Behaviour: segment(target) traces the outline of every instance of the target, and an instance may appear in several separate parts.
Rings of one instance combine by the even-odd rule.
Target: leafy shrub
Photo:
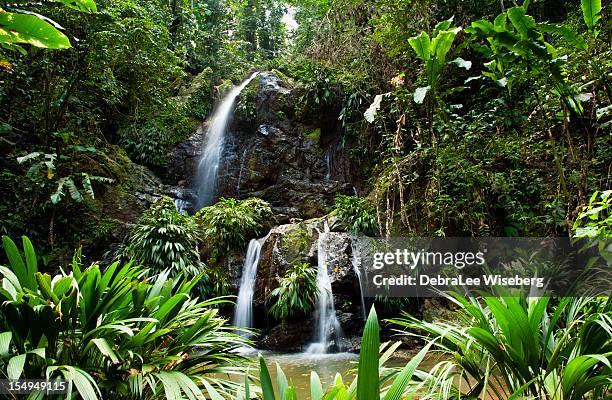
[[[202,209],[194,216],[206,245],[213,258],[221,256],[230,249],[241,248],[245,246],[247,238],[258,234],[265,221],[273,215],[269,203],[257,198],[252,198],[240,200],[221,198],[216,204]]]
[[[589,201],[588,206],[584,206],[578,215],[573,225],[574,235],[577,238],[609,238],[612,234],[612,190],[608,190],[603,192],[594,192]]]
[[[96,263],[83,270],[77,253],[71,266],[55,276],[38,272],[36,255],[30,240],[23,238],[24,259],[13,241],[5,236],[2,241],[11,267],[0,266],[0,327],[0,373],[8,378],[66,380],[74,392],[84,399],[159,399],[162,392],[169,398],[200,398],[203,392],[214,399],[218,392],[226,396],[235,392],[235,384],[219,376],[226,372],[240,372],[243,361],[233,350],[247,343],[224,326],[226,321],[218,317],[214,306],[219,300],[201,301],[190,296],[190,289],[197,284],[201,276],[190,279],[169,278],[169,270],[147,279],[142,268],[131,263],[121,265],[116,262],[103,271]]]
[[[272,316],[278,320],[282,320],[307,315],[313,310],[316,302],[318,292],[317,283],[317,274],[316,269],[312,268],[308,263],[302,263],[294,266],[286,272],[285,276],[278,278],[279,286],[271,292],[267,300],[272,305],[269,311]]]
[[[199,257],[197,238],[197,227],[194,220],[188,216],[179,213],[173,201],[168,197],[162,196],[138,221],[132,230],[125,253],[156,272],[170,270],[173,275],[183,271],[193,276],[199,274],[203,266]]]
[[[167,100],[159,115],[149,117],[146,121],[138,120],[120,129],[121,142],[132,159],[152,167],[163,167],[166,163],[166,156],[170,147],[186,139],[195,132],[200,121],[196,116],[189,115],[188,110],[193,107],[201,106],[199,101],[195,104],[181,104],[173,100]],[[196,112],[199,116],[201,110]]]
[[[356,233],[363,233],[371,236],[376,235],[378,228],[376,210],[367,198],[359,198],[355,196],[337,195],[335,200],[334,211],[336,215],[343,223],[347,225],[349,231]]]
[[[82,202],[84,196],[95,198],[92,182],[113,183],[113,179],[106,177],[93,175],[86,172],[73,170],[79,163],[87,159],[88,155],[96,155],[97,149],[93,146],[88,146],[69,144],[76,139],[68,132],[56,132],[54,135],[57,142],[56,148],[63,148],[63,152],[45,153],[38,151],[29,153],[16,159],[19,164],[31,164],[26,174],[30,185],[43,192],[51,191],[49,198],[54,205],[61,202],[68,194],[73,201]],[[60,176],[59,171],[63,171],[64,175]],[[67,170],[72,173],[66,174]]]
[[[235,115],[242,121],[249,123],[255,123],[257,115],[257,111],[256,107],[257,103],[256,99],[258,86],[258,81],[256,80],[250,83],[243,91],[237,100],[235,108]]]
[[[391,321],[408,330],[408,334],[429,341],[447,358],[432,369],[430,393],[455,393],[452,398],[483,398],[490,396],[497,398],[512,398],[565,399],[604,398],[611,388],[612,372],[610,365],[612,327],[610,323],[612,304],[609,298],[562,298],[553,303],[548,297],[535,298],[511,297],[466,298],[458,294],[447,297],[458,307],[452,321],[428,323],[409,316]],[[459,383],[466,376],[470,376],[470,386]]]

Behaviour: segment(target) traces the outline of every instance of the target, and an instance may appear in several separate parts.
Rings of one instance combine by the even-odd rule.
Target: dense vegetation
[[[172,181],[169,152],[194,134],[222,96],[252,70],[268,70],[297,88],[289,112],[274,115],[288,125],[299,119],[301,138],[320,150],[332,135],[351,166],[352,196],[333,192],[324,225],[360,236],[569,236],[588,239],[608,266],[612,260],[608,239],[612,231],[612,25],[609,6],[600,1],[416,0],[61,0],[7,3],[0,6],[0,225],[5,253],[0,256],[0,378],[63,378],[70,383],[70,399],[204,399],[276,397],[266,361],[261,357],[257,378],[236,350],[251,343],[228,324],[232,285],[230,271],[250,240],[266,233],[279,221],[302,223],[291,215],[294,204],[276,204],[256,198],[225,198],[192,214],[180,212],[165,186],[184,184]],[[402,369],[384,366],[400,344],[380,344],[377,312],[372,308],[363,332],[359,364],[350,384],[339,374],[327,389],[313,371],[310,379],[311,399],[482,399],[486,398],[605,399],[612,393],[612,310],[609,298],[468,298],[449,294],[444,303],[453,320],[426,320],[408,313],[408,300],[380,298],[373,304],[396,318],[385,322],[423,347]],[[276,278],[263,300],[271,319],[288,324],[311,316],[318,300],[317,273],[307,244],[309,231],[296,230],[303,256]],[[257,92],[249,86],[239,100],[235,114],[255,124]],[[276,390],[282,400],[297,398],[294,385],[277,366]],[[419,366],[425,357],[443,356],[433,367]],[[22,247],[11,240],[22,236]]]
[[[218,375],[239,373],[245,361],[231,350],[245,344],[243,339],[229,330],[213,306],[221,300],[204,301],[192,295],[192,290],[202,276],[187,278],[169,278],[170,269],[147,279],[147,271],[131,263],[123,265],[116,261],[103,272],[96,263],[84,269],[79,254],[75,255],[72,264],[54,276],[38,271],[36,252],[28,238],[23,238],[24,259],[14,242],[6,236],[2,240],[11,268],[1,267],[2,279],[0,320],[3,331],[0,335],[1,376],[5,379],[60,377],[69,382],[70,389],[85,399],[159,398],[162,392],[168,398],[182,398],[183,393],[187,396],[201,396],[202,390],[210,396],[235,392],[235,384]]]

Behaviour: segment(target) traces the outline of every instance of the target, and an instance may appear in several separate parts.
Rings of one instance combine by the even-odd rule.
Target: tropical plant
[[[612,236],[612,190],[602,191],[604,192],[595,191],[590,198],[588,205],[583,206],[579,212],[573,224],[572,228],[573,232],[574,244],[581,247],[581,251],[586,251],[587,248],[596,249],[608,266],[612,264],[612,248],[610,245],[610,239]]]
[[[427,344],[399,371],[382,367],[398,348],[399,343],[389,346],[380,343],[380,328],[375,310],[372,308],[366,322],[361,342],[361,348],[356,376],[351,383],[345,383],[341,375],[337,373],[332,384],[325,391],[317,373],[312,371],[310,375],[310,400],[355,400],[400,400],[406,398],[411,398],[422,389],[424,380],[414,379],[418,376],[423,374],[416,370],[425,357],[431,345]],[[276,400],[270,372],[264,358],[260,356],[259,363],[260,389],[262,393],[263,400]],[[297,399],[297,393],[292,381],[288,380],[285,373],[277,363],[276,368],[276,381],[280,400]],[[237,400],[244,400],[249,399],[250,388],[249,381],[245,379],[244,391],[239,392]]]
[[[346,224],[348,230],[354,233],[361,233],[372,236],[377,234],[378,228],[376,210],[367,198],[360,198],[356,196],[336,195],[333,212],[339,219],[342,223]]]
[[[197,236],[197,227],[194,220],[187,215],[183,215],[177,210],[173,200],[166,196],[162,196],[148,211],[144,213],[132,229],[124,254],[151,268],[156,273],[169,269],[172,274],[185,273],[194,277],[202,272],[203,265],[200,260]]]
[[[573,225],[574,237],[579,238],[595,238],[606,239],[612,237],[612,190],[608,190],[601,192],[597,191],[593,193],[589,200],[588,205],[582,207]]]
[[[318,295],[317,278],[317,273],[315,269],[306,262],[301,264],[297,264],[287,270],[284,276],[277,278],[279,286],[270,293],[267,299],[268,304],[272,304],[268,312],[277,320],[284,320],[301,316],[307,315],[312,312]]]
[[[475,21],[465,30],[476,38],[484,40],[486,45],[478,43],[475,48],[491,61],[485,65],[488,70],[482,74],[492,79],[500,86],[507,86],[510,91],[513,87],[514,71],[521,70],[515,66],[525,63],[536,66],[536,70],[547,71],[554,88],[570,111],[581,115],[583,111],[581,104],[575,99],[576,92],[567,79],[566,68],[566,58],[561,56],[558,50],[546,40],[546,35],[554,35],[562,37],[566,42],[576,48],[585,50],[587,46],[585,40],[570,29],[563,25],[544,23],[539,23],[531,16],[527,12],[530,2],[526,0],[522,6],[513,7],[498,15],[493,22],[483,19]]]
[[[106,177],[94,175],[84,172],[75,172],[71,174],[63,176],[58,176],[57,171],[67,163],[59,160],[64,160],[69,157],[60,153],[51,153],[33,152],[16,159],[19,164],[31,162],[31,165],[27,172],[27,177],[32,180],[35,184],[44,188],[47,184],[56,185],[52,193],[49,198],[53,204],[57,204],[64,198],[67,191],[74,202],[81,202],[84,195],[95,198],[92,182],[113,183],[113,179]],[[66,149],[72,157],[80,153],[96,153],[96,148],[92,146],[87,147],[80,145],[72,145]],[[79,180],[81,183],[81,188],[76,185]],[[55,136],[61,138],[60,134]]]
[[[498,398],[512,398],[565,399],[604,398],[612,387],[612,301],[608,298],[564,298],[554,301],[547,297],[534,298],[508,297],[467,298],[454,294],[447,297],[457,308],[453,322],[425,322],[407,315],[391,321],[409,335],[426,340],[434,340],[436,349],[446,358],[433,368],[430,392],[442,394],[456,393],[453,398],[484,398],[491,396]]]
[[[29,240],[23,237],[24,258],[11,238],[4,236],[3,242],[10,267],[0,266],[0,321],[4,332],[0,333],[0,375],[10,379],[62,379],[68,382],[68,398],[79,395],[82,399],[163,399],[201,398],[204,391],[210,399],[235,393],[235,384],[220,376],[242,373],[243,359],[232,350],[247,344],[242,337],[235,335],[213,307],[224,299],[201,301],[189,294],[201,276],[192,279],[170,278],[168,270],[148,279],[144,269],[131,263],[120,265],[117,261],[104,271],[96,264],[83,269],[77,252],[71,266],[54,276],[38,271],[36,254]]]
[[[422,104],[429,90],[435,95],[439,87],[440,78],[447,64],[446,58],[457,34],[462,28],[455,28],[451,29],[452,19],[440,22],[436,25],[431,37],[424,31],[418,35],[409,39],[410,44],[419,59],[424,62],[426,86],[417,88],[414,94],[414,101],[419,104]],[[471,68],[471,63],[462,59],[458,58],[452,62],[467,69]]]
[[[261,199],[253,198],[240,200],[222,198],[212,206],[201,209],[195,216],[199,229],[202,234],[206,246],[213,258],[218,258],[231,249],[244,247],[249,236],[257,235],[264,224],[273,215],[269,204]]]
[[[71,47],[69,39],[61,32],[56,28],[60,26],[53,21],[34,13],[14,12],[8,12],[0,8],[0,49],[26,54],[26,50],[20,45],[24,44],[28,44],[35,47],[53,49],[65,49]],[[83,12],[92,13],[98,12],[94,0],[56,0],[70,8]],[[0,68],[11,70],[11,65],[2,56],[0,51]]]

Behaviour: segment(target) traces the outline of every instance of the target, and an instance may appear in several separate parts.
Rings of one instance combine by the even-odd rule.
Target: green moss
[[[309,139],[315,143],[318,144],[320,139],[321,132],[320,128],[310,130],[306,130],[303,132],[303,136],[308,139]]]
[[[291,78],[279,70],[277,69],[272,69],[272,71],[271,72],[279,78],[279,80],[289,84],[292,84],[293,82],[292,78]]]
[[[229,80],[223,80],[219,86],[218,84],[218,89],[221,96],[225,95],[227,93],[232,89],[234,85],[232,81],[228,79]]]
[[[308,253],[310,247],[313,240],[311,236],[302,224],[300,224],[294,229],[288,232],[283,236],[283,240],[281,246],[285,255],[286,253],[288,260],[293,260],[301,258]]]
[[[238,99],[236,104],[235,113],[238,119],[244,122],[251,123],[255,121],[257,114],[256,103],[256,99],[258,88],[258,84],[256,80],[254,80],[243,90]]]

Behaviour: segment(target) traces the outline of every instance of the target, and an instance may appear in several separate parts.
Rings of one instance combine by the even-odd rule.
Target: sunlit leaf
[[[53,49],[64,49],[72,47],[67,37],[57,29],[47,22],[34,15],[30,15],[6,12],[0,12],[0,42],[9,43],[25,43],[37,47]]]

